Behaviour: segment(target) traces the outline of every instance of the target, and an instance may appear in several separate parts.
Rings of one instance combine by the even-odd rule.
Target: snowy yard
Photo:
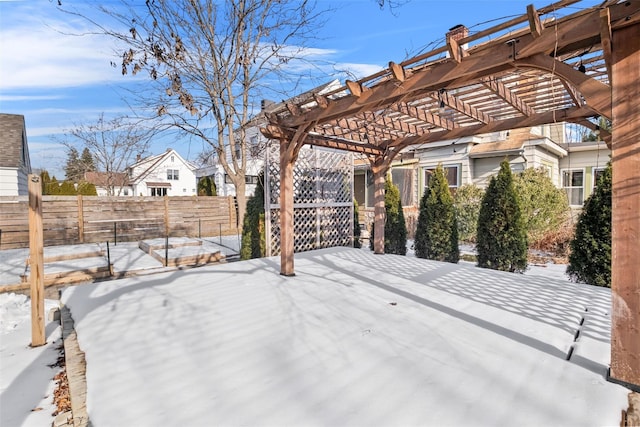
[[[296,277],[280,277],[278,259],[262,259],[69,288],[62,296],[75,319],[79,342],[87,358],[88,411],[93,425],[514,425],[616,425],[625,406],[627,390],[604,380],[609,360],[609,290],[574,284],[558,278],[511,274],[392,255],[376,256],[365,250],[336,248],[296,254]]]
[[[50,426],[53,420],[52,414],[56,409],[53,403],[54,384],[52,379],[61,369],[57,367],[49,367],[57,361],[59,354],[57,349],[61,344],[61,336],[59,322],[47,321],[46,329],[47,345],[36,348],[29,347],[31,341],[30,302],[26,296],[13,294],[0,294],[0,426],[6,427],[19,426]],[[57,301],[46,300],[46,313],[51,309],[59,305]]]
[[[333,248],[296,254],[296,277],[281,277],[278,258],[259,259],[84,285],[67,289],[62,296],[74,316],[79,343],[87,358],[88,413],[94,426],[125,425],[148,426],[165,425],[377,425],[618,425],[628,390],[604,380],[609,361],[609,290],[570,283],[562,276],[563,266],[533,267],[525,276],[480,269],[468,263],[455,265],[392,255],[377,256],[366,250]],[[58,369],[46,366],[56,361],[60,333],[54,322],[47,325],[48,346],[30,350],[29,304],[18,295],[0,295],[0,312],[2,316],[0,425],[51,425],[51,379]]]

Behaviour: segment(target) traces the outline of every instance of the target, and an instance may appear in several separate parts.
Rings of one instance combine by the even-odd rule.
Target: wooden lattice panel
[[[353,161],[352,154],[333,150],[302,148],[294,168],[294,251],[299,252],[328,247],[352,245],[353,236]],[[267,184],[265,189],[267,205],[267,247],[270,255],[280,254],[280,211],[279,148],[277,144],[273,144],[269,149],[266,165]]]

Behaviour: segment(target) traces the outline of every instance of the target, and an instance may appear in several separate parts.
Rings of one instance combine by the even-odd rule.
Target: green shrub
[[[400,194],[398,187],[393,184],[388,175],[385,184],[385,210],[386,214],[385,227],[384,253],[393,254],[406,255],[407,232],[406,227]],[[375,227],[373,227],[371,232],[370,243],[370,249],[373,251],[375,235],[374,237]]]
[[[458,236],[458,228],[453,201],[443,167],[438,165],[426,191],[421,200],[415,239],[415,253],[417,257],[449,262],[457,263],[459,259]]]
[[[585,203],[576,225],[575,236],[570,245],[571,250],[567,272],[572,280],[586,283],[591,285],[607,287],[611,286],[611,185],[612,175],[610,162],[605,171],[597,183],[596,189]]]
[[[484,193],[484,190],[472,184],[465,184],[457,189],[454,198],[454,204],[456,212],[456,216],[458,227],[458,236],[459,240],[467,242],[475,242],[478,223],[478,218],[481,204]]]
[[[514,185],[520,201],[520,206],[528,237],[529,242],[537,242],[542,239],[549,233],[557,230],[567,221],[570,211],[565,191],[556,187],[543,169],[529,168],[514,177]]]
[[[210,176],[205,176],[198,179],[197,190],[199,196],[217,196],[217,191],[214,179]]]
[[[76,195],[77,193],[75,186],[73,182],[69,180],[65,180],[62,184],[59,189],[59,195]]]
[[[353,205],[354,203],[353,210],[353,223],[354,221],[353,230],[353,248],[361,248],[361,243],[360,239],[361,235],[361,230],[359,220],[359,207],[357,202],[354,198]]]
[[[97,196],[97,191],[95,185],[86,181],[80,181],[77,188],[77,194],[89,196]]]
[[[247,202],[245,215],[243,219],[242,237],[241,241],[240,258],[244,260],[266,256],[265,229],[264,192],[263,180],[264,182],[264,174],[260,174],[254,194]]]
[[[492,177],[483,198],[479,214],[476,247],[477,251],[478,267],[514,272],[525,272],[527,265],[527,255],[528,247],[526,230],[520,207],[520,203],[514,185],[509,163],[505,160],[501,164],[497,177]]]

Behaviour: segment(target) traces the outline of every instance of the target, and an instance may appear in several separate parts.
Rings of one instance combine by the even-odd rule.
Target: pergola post
[[[612,151],[612,292],[611,370],[610,375],[613,380],[640,387],[640,263],[638,263],[640,231],[640,83],[640,25],[633,25],[613,32],[612,69],[612,98],[613,102]]]
[[[289,147],[294,142],[284,139],[280,141],[280,245],[281,259],[280,274],[286,276],[294,276],[294,219],[293,170],[295,160]]]
[[[371,164],[371,169],[373,174],[374,188],[374,254],[384,254],[385,228],[386,213],[385,208],[385,177],[388,167],[384,165],[382,156],[375,159]]]

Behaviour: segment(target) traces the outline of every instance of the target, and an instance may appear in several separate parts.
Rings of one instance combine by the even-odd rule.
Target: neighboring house
[[[396,158],[390,170],[391,180],[399,187],[403,204],[409,217],[417,212],[421,197],[429,183],[430,176],[439,164],[443,166],[452,192],[464,184],[474,184],[482,188],[486,187],[491,176],[496,175],[503,160],[508,160],[514,173],[521,172],[528,168],[540,168],[545,169],[555,186],[566,190],[572,208],[581,208],[584,201],[592,191],[598,174],[606,167],[610,152],[603,142],[565,143],[565,124],[554,124],[474,136],[451,141],[443,141],[411,148]],[[354,166],[354,195],[368,224],[373,213],[373,179],[367,159],[358,159]]]
[[[127,168],[129,182],[133,195],[140,196],[188,196],[197,194],[197,185],[195,172],[196,168],[193,164],[184,160],[174,149],[168,149],[165,153],[137,160],[135,163]]]
[[[127,173],[113,172],[115,173],[99,172],[86,172],[84,176],[84,180],[94,185],[98,196],[131,196],[135,195],[133,189],[129,183],[129,177]]]
[[[9,114],[0,114],[0,196],[19,196],[28,195],[28,174],[32,173],[26,134],[25,120],[23,115]]]
[[[247,148],[247,162],[245,180],[246,185],[245,196],[253,196],[259,175],[264,169],[267,140],[259,130],[268,123],[264,113],[281,108],[284,103],[291,102],[297,104],[308,99],[312,99],[313,94],[325,94],[340,88],[341,84],[337,79],[329,82],[280,103],[274,103],[266,100],[262,100],[261,112],[252,119],[245,128]],[[209,176],[213,178],[218,196],[235,196],[235,188],[221,164],[214,159],[211,165],[199,168],[196,172],[197,179]],[[232,165],[229,149],[227,146],[227,162]]]
[[[567,156],[559,160],[561,187],[567,191],[569,202],[572,207],[581,207],[586,199],[591,195],[599,177],[605,169],[610,159],[611,151],[604,142],[586,142],[566,144],[562,147],[567,151]]]

